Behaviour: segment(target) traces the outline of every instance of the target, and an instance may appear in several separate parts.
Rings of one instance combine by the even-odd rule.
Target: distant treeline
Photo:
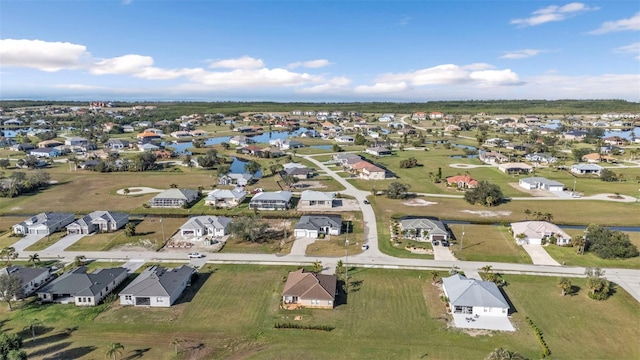
[[[290,102],[126,102],[114,101],[113,106],[118,107],[125,107],[139,105],[157,105],[156,113],[170,117],[194,113],[222,113],[226,115],[232,115],[245,112],[286,112],[297,110],[329,111],[334,110],[372,113],[410,113],[416,111],[438,111],[448,114],[455,114],[459,115],[485,113],[492,115],[505,114],[528,114],[543,115],[547,114],[564,115],[599,114],[610,112],[623,112],[640,113],[640,103],[614,99],[612,100],[479,100],[457,101],[437,101],[404,103],[392,102],[354,102],[334,103],[318,102],[314,103]],[[0,106],[6,108],[36,106],[87,106],[89,102],[69,101],[21,101],[0,101]]]

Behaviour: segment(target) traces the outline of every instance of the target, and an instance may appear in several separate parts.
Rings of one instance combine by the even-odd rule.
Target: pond
[[[286,131],[273,131],[267,132],[257,135],[247,135],[247,137],[251,138],[257,143],[263,143],[268,144],[270,140],[281,139],[285,139],[292,136],[297,136],[308,129],[305,128],[301,128],[292,132]],[[186,149],[193,147],[193,143],[190,141],[185,142],[173,143],[164,143],[163,145],[171,147],[179,154],[190,154]],[[205,146],[217,145],[230,140],[231,136],[224,136],[222,137],[213,137],[205,140]]]
[[[331,150],[333,149],[333,145],[313,145],[308,147],[313,148],[314,148],[326,150]]]
[[[632,138],[640,138],[640,127],[635,127],[634,129],[627,131],[605,131],[604,136],[604,137],[617,136],[624,139],[628,140],[632,140]]]
[[[233,161],[231,164],[231,173],[244,173],[245,171],[244,167],[248,161],[244,159],[233,157]],[[254,173],[254,178],[258,178],[262,177],[262,171],[258,171],[255,175]]]

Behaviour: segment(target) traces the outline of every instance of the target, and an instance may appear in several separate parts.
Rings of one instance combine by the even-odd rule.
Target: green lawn
[[[65,236],[68,235],[63,231],[61,232],[57,232],[49,236],[43,238],[38,241],[32,245],[26,248],[25,251],[40,251],[45,249],[53,245]]]
[[[38,330],[36,341],[25,341],[29,359],[60,358],[93,359],[102,357],[109,343],[120,342],[126,347],[124,356],[139,359],[225,359],[229,358],[278,359],[298,358],[313,359],[418,359],[426,357],[441,359],[482,359],[496,347],[507,347],[532,359],[537,358],[540,348],[532,331],[524,321],[525,316],[531,317],[543,332],[554,359],[578,358],[593,359],[617,358],[622,359],[638,358],[640,351],[635,341],[640,335],[637,324],[640,319],[640,309],[637,302],[620,289],[606,302],[589,300],[582,289],[576,296],[561,297],[554,278],[504,275],[509,284],[504,290],[517,310],[512,320],[518,331],[474,337],[447,328],[439,290],[431,284],[429,272],[417,271],[366,269],[351,269],[350,294],[332,310],[280,310],[278,306],[285,276],[292,268],[231,265],[207,265],[201,271],[199,278],[178,303],[167,310],[126,307],[111,303],[92,308],[58,305],[39,305],[33,301],[10,313],[3,307],[0,314],[6,321],[2,327],[8,331],[21,331],[33,317],[40,319],[44,327]],[[273,329],[275,322],[296,322],[295,316],[301,316],[300,324],[328,325],[336,328],[330,332]],[[173,354],[172,339],[181,339],[178,357]],[[574,279],[574,285],[584,288],[584,280]]]
[[[456,242],[451,248],[457,258],[466,261],[481,261],[498,262],[521,263],[532,264],[531,259],[521,246],[516,245],[515,241],[506,227],[491,225],[470,225],[448,224],[456,238]],[[462,249],[459,247],[462,240]],[[466,234],[462,238],[462,232]]]

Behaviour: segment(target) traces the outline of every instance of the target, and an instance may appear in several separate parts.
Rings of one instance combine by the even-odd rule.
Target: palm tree
[[[524,213],[527,219],[528,219],[528,218],[532,213],[532,211],[531,210],[527,208],[527,209],[524,210]]]
[[[439,273],[440,272],[433,270],[435,271],[431,271],[432,283],[437,284],[441,282],[441,277]]]
[[[562,293],[562,297],[571,292],[572,286],[571,282],[569,278],[564,277],[559,280],[557,285],[561,288]]]
[[[313,271],[314,273],[318,273],[322,271],[323,268],[322,263],[321,261],[317,260],[313,263]]]
[[[0,251],[0,259],[6,257],[7,261],[6,262],[7,265],[10,265],[12,259],[16,259],[18,257],[18,253],[14,247],[6,247],[1,250]]]
[[[30,255],[28,261],[28,263],[32,263],[34,268],[35,266],[36,268],[36,264],[40,263],[40,259],[38,254],[37,253],[33,253],[35,254]]]
[[[520,354],[516,352],[514,352],[501,348],[497,348],[488,355],[485,360],[526,360],[526,358]]]
[[[125,346],[120,343],[111,343],[108,348],[106,355],[109,358],[113,357],[114,360],[116,360],[119,353],[121,356]]]
[[[123,193],[124,195],[128,195],[130,193],[130,189],[129,188],[125,188],[124,190],[123,188]]]
[[[171,343],[173,345],[174,345],[175,354],[177,355],[178,353],[178,346],[181,342],[181,339],[175,338],[174,338]]]
[[[32,335],[32,340],[35,340],[36,333],[37,327],[38,329],[41,325],[42,327],[42,323],[39,319],[35,318],[30,320],[29,325],[24,329],[28,328]]]
[[[86,258],[84,255],[78,255],[77,257],[76,255],[74,262],[74,266],[79,267],[79,266],[83,266],[85,264]]]

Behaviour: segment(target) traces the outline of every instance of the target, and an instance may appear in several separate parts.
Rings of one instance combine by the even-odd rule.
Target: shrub
[[[336,328],[331,326],[325,325],[308,325],[288,323],[276,323],[274,326],[275,329],[291,329],[310,330],[314,330],[325,331],[329,332],[335,329]]]

